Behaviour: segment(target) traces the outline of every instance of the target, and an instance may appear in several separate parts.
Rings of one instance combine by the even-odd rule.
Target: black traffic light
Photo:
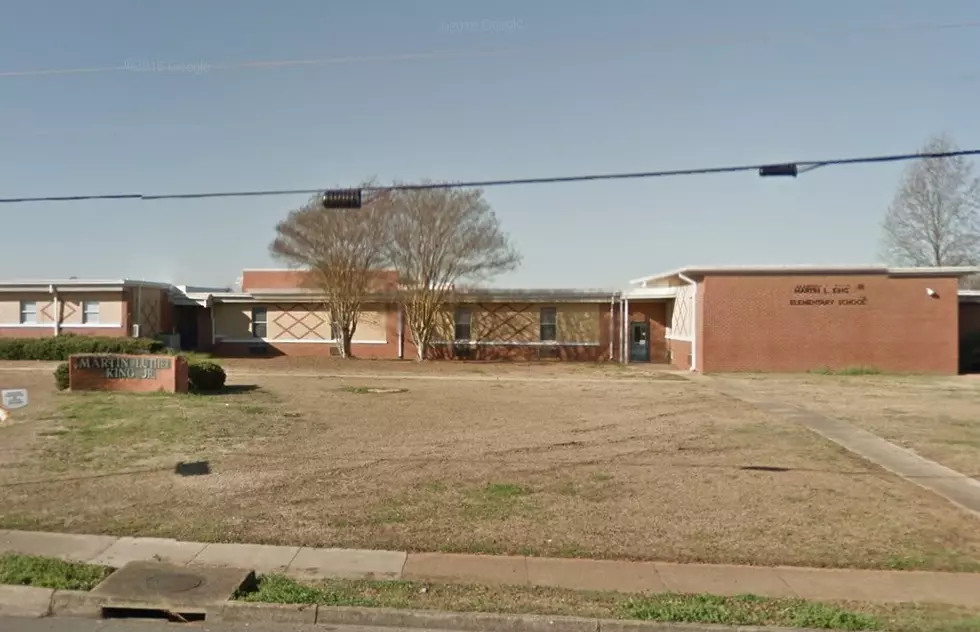
[[[785,176],[796,177],[798,174],[798,166],[794,163],[789,163],[785,164],[780,164],[763,166],[759,168],[759,175],[762,177],[777,176]]]
[[[360,189],[335,189],[325,191],[322,198],[322,206],[327,209],[358,209],[362,206]]]

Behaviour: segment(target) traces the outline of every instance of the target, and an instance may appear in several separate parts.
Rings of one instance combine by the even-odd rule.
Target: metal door
[[[649,339],[650,329],[649,324],[644,322],[634,322],[630,324],[630,362],[650,362],[650,343]]]

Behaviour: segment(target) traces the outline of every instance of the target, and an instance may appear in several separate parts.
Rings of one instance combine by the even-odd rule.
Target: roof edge
[[[708,266],[688,266],[641,278],[630,280],[629,285],[638,285],[654,281],[667,279],[680,276],[743,275],[763,276],[767,275],[822,274],[881,274],[891,276],[932,276],[961,277],[980,273],[980,268],[967,266],[923,267],[892,267],[882,264],[844,265],[829,265],[792,264],[788,265]]]

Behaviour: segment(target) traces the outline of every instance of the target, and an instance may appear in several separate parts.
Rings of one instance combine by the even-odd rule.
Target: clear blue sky
[[[372,175],[384,181],[485,179],[678,168],[914,151],[928,136],[945,130],[966,148],[980,146],[980,28],[903,29],[930,25],[980,23],[980,4],[973,0],[825,0],[817,3],[776,0],[457,1],[443,0],[90,0],[5,0],[0,6],[0,72],[130,66],[130,71],[0,76],[0,197],[130,192],[159,193],[350,185]],[[513,286],[619,287],[629,279],[688,264],[865,263],[877,261],[878,226],[903,168],[893,165],[822,169],[795,180],[761,180],[753,174],[492,189],[486,195],[525,256],[523,268],[496,283]],[[266,250],[277,222],[304,197],[1,205],[0,277],[126,277],[194,284],[230,284],[244,267],[273,266]],[[390,58],[303,66],[222,70],[208,67],[247,61],[366,57]],[[495,57],[464,57],[461,53],[533,49]],[[429,59],[395,60],[397,54],[444,53]]]

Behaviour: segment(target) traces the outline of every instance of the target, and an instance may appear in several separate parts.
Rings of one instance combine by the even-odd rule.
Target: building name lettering
[[[863,306],[867,304],[867,298],[863,296],[852,296],[852,289],[856,292],[862,292],[866,289],[862,283],[855,286],[838,284],[834,285],[808,284],[795,285],[793,294],[798,296],[790,299],[789,304],[793,306]],[[800,295],[808,297],[800,299]]]
[[[103,372],[103,377],[107,379],[156,379],[158,370],[170,370],[172,366],[172,358],[134,358],[111,356],[82,356],[73,359],[73,368],[81,370],[97,370]]]

